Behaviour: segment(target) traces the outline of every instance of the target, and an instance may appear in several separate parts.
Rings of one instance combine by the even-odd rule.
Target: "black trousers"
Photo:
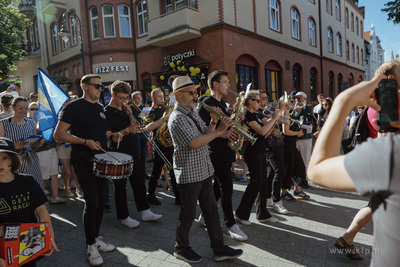
[[[137,163],[135,160],[135,164],[140,164],[141,166],[142,173],[143,175],[147,175],[145,171],[146,162],[147,154],[147,149],[148,149],[147,145],[148,141],[144,135],[145,134],[139,133],[132,135],[132,138],[135,144],[135,150],[138,150],[133,153],[136,155],[140,155],[140,159]]]
[[[256,216],[258,220],[267,219],[271,217],[271,216],[267,209],[266,204],[267,199],[266,195],[267,191],[267,169],[266,152],[261,152],[257,153],[245,152],[244,157],[245,162],[247,163],[250,174],[250,181],[243,195],[240,203],[236,211],[236,214],[240,219],[247,220],[249,219],[252,207],[255,201],[256,203]]]
[[[154,195],[156,189],[157,181],[160,177],[164,164],[165,164],[158,152],[154,151],[155,155],[155,156],[152,174],[150,179],[149,182],[148,194],[150,195]],[[173,164],[173,147],[166,148],[162,146],[156,141],[155,142],[155,143],[171,164]],[[171,182],[176,200],[180,199],[175,176],[173,169],[172,168],[169,172],[171,178]]]
[[[74,163],[73,166],[78,179],[79,183],[84,194],[85,203],[83,215],[84,228],[85,232],[86,242],[89,245],[93,245],[95,242],[95,238],[99,236],[100,227],[103,215],[104,205],[105,201],[106,187],[109,179],[100,178],[93,175],[93,163],[86,160],[80,160],[79,163]]]
[[[306,171],[305,166],[300,153],[296,147],[296,138],[289,136],[285,136],[284,143],[285,141],[285,158],[286,170],[282,186],[283,189],[290,189],[292,185],[299,186],[308,187],[308,184],[306,180]]]
[[[268,176],[267,185],[267,198],[270,198],[273,190],[272,198],[274,202],[279,202],[281,199],[281,190],[283,181],[285,174],[285,160],[284,156],[285,156],[284,146],[280,146],[278,147],[273,147],[267,148],[266,155],[268,161],[271,167],[271,170]]]
[[[221,204],[224,215],[224,219],[225,223],[228,228],[236,224],[233,213],[232,203],[233,187],[233,181],[231,176],[232,156],[231,157],[232,151],[228,151],[227,153],[214,153],[210,155],[213,166],[215,170],[214,192],[217,203],[220,198],[221,200]]]
[[[217,205],[213,191],[212,177],[210,177],[205,180],[199,182],[184,184],[178,184],[178,188],[180,192],[181,200],[181,209],[177,225],[176,238],[176,243],[175,247],[178,252],[182,251],[189,246],[189,234],[192,223],[196,216],[196,210],[197,202],[198,200],[207,226],[207,232],[209,236],[214,254],[218,254],[224,246],[223,235]]]
[[[133,156],[134,162],[133,172],[129,177],[130,184],[132,189],[136,205],[137,211],[141,211],[146,210],[150,208],[146,195],[146,191],[145,180],[140,162],[140,156]],[[120,220],[127,218],[129,215],[127,200],[127,195],[126,191],[127,179],[113,179],[114,186],[114,190],[115,202],[117,214],[117,219]]]

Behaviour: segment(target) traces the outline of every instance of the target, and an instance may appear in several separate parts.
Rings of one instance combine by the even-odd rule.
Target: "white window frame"
[[[336,19],[339,20],[341,19],[340,0],[335,0],[335,5],[336,15]]]
[[[311,17],[308,22],[309,26],[309,45],[316,46],[316,37],[315,22]]]
[[[148,34],[147,21],[147,1],[140,1],[137,5],[137,13],[138,29],[138,33],[139,37],[143,36]],[[142,22],[139,20],[142,19]],[[142,30],[142,34],[141,32]]]
[[[116,36],[115,29],[115,21],[114,12],[114,8],[111,4],[107,4],[103,6],[102,7],[103,24],[103,28],[104,38],[112,38]],[[108,18],[112,18],[113,34],[114,35],[106,35],[106,19]],[[104,14],[104,11],[106,7],[107,7],[110,6],[112,11],[112,14]]]
[[[98,11],[97,7],[92,7],[90,10],[91,27],[92,36],[92,40],[95,40],[100,38],[99,26],[98,15]],[[97,31],[98,35],[96,38],[95,33],[94,25],[97,24]],[[94,10],[95,8],[97,12],[97,16],[93,17],[92,10]],[[97,23],[94,23],[95,22]]]
[[[192,8],[196,8],[196,0],[188,0],[188,6]]]
[[[279,6],[279,2],[276,0],[269,0],[270,5],[269,10],[270,24],[270,28],[279,32],[280,32],[280,21]]]
[[[76,19],[75,19],[71,16],[70,15],[70,20],[71,36],[71,44],[73,45],[77,45],[78,42],[77,41],[78,37],[77,32],[77,23]]]
[[[327,33],[328,48],[328,52],[332,52],[333,54],[333,32],[331,28],[328,28]]]
[[[123,4],[119,5],[118,4],[118,9],[119,27],[120,37],[132,37],[131,28],[131,21],[130,10],[128,6]],[[122,33],[121,18],[127,18],[128,20],[128,25],[129,35],[125,36],[122,35]],[[127,15],[123,14],[120,13],[120,7],[125,8],[127,9],[128,13]]]
[[[175,0],[175,10],[185,7],[186,3],[185,5],[185,0]],[[180,5],[182,6],[177,6]]]
[[[58,54],[59,52],[59,42],[58,29],[57,24],[55,24],[53,25],[51,31],[52,29],[53,46],[53,50],[54,54]]]
[[[291,19],[292,33],[292,37],[296,39],[300,39],[300,28],[299,15],[298,11],[294,8],[292,8],[291,11]]]
[[[165,0],[165,7],[166,13],[172,12],[173,11],[172,0]]]
[[[331,1],[333,0],[326,0],[326,9],[327,13],[332,14],[332,2]]]
[[[339,56],[342,56],[342,38],[339,32],[338,34],[337,32],[336,37],[336,46],[337,52],[335,53]]]

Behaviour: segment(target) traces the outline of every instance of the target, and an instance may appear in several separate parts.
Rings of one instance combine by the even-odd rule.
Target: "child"
[[[0,137],[0,194],[4,202],[10,207],[9,212],[4,212],[0,214],[0,224],[10,222],[33,223],[37,222],[35,211],[39,219],[39,222],[47,222],[51,226],[49,226],[51,238],[52,248],[45,256],[50,256],[54,250],[59,251],[54,240],[54,234],[49,214],[44,204],[47,200],[47,199],[39,185],[38,185],[31,175],[22,175],[16,173],[22,163],[19,154],[15,150],[13,142],[9,139],[4,137]],[[35,264],[31,262],[30,266],[35,266]],[[2,259],[0,259],[0,267],[2,263]]]

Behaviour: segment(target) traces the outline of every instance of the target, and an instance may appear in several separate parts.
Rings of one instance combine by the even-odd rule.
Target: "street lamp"
[[[59,34],[66,43],[68,40],[69,33],[66,24],[66,15],[69,14],[70,18],[72,18],[74,20],[76,19],[78,21],[79,25],[79,33],[80,33],[78,37],[80,41],[81,47],[82,62],[83,72],[84,76],[86,73],[85,63],[84,50],[83,41],[82,30],[82,26],[80,18],[73,12],[71,11],[67,11],[62,15],[61,28]]]

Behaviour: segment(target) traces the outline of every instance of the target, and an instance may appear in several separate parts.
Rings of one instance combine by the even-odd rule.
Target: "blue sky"
[[[359,7],[365,6],[364,31],[370,31],[372,22],[374,24],[375,30],[376,35],[380,38],[382,47],[385,51],[385,61],[390,60],[390,52],[392,48],[394,54],[399,53],[400,55],[400,24],[395,25],[392,21],[387,21],[387,13],[380,10],[386,7],[383,5],[390,0],[359,0]]]

